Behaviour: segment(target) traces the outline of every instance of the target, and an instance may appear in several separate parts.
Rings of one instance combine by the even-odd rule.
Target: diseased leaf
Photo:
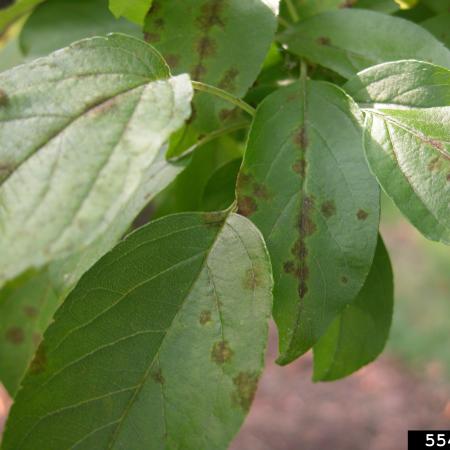
[[[46,271],[39,274],[28,273],[5,285],[0,292],[0,381],[13,396],[18,388],[18,383],[23,376],[32,356],[40,342],[43,334],[48,325],[48,310],[53,312],[59,303],[58,298]]]
[[[175,0],[154,0],[152,8],[145,24],[146,40],[156,47],[163,55],[174,73],[190,73],[193,80],[200,81],[219,87],[239,97],[243,96],[255,80],[260,70],[273,38],[277,24],[277,12],[278,1],[260,0],[193,0],[182,2]],[[197,93],[194,103],[195,119],[193,124],[203,132],[218,128],[222,122],[233,119],[236,112],[229,103],[216,99],[205,93]]]
[[[274,299],[274,317],[279,329],[280,341],[280,364],[289,363],[312,347],[343,308],[353,300],[363,284],[371,265],[376,244],[379,218],[379,189],[367,166],[361,141],[362,115],[357,106],[341,89],[328,83],[308,81],[304,87],[299,81],[268,96],[259,107],[254,121],[237,186],[239,211],[250,218],[261,230],[266,240],[272,259],[275,282]]]
[[[450,68],[450,51],[427,31],[415,24],[400,18],[389,16],[378,12],[353,9],[347,9],[320,14],[300,23],[281,34],[279,38],[280,42],[287,45],[289,50],[296,54],[335,71],[344,77],[349,78],[367,67],[383,62],[411,58],[419,59],[432,62]]]
[[[145,18],[152,5],[153,0],[109,0],[110,8],[112,12],[117,18],[124,17],[133,22],[140,25],[144,23]]]
[[[237,176],[242,162],[241,158],[237,159],[234,159],[221,166],[211,176],[204,189],[202,201],[203,210],[209,211],[220,210],[228,208],[232,204],[235,199],[235,188]]]
[[[325,334],[314,347],[314,381],[331,381],[347,376],[376,359],[383,350],[389,335],[393,310],[393,275],[388,253],[380,236],[372,267],[363,287],[357,297],[333,322]]]
[[[81,251],[93,243],[115,223],[126,207],[146,198],[145,185],[149,171],[161,147],[173,131],[177,130],[189,116],[192,88],[188,75],[172,78],[161,56],[145,43],[123,35],[111,35],[110,37],[83,40],[49,56],[0,74],[0,87],[4,100],[0,109],[0,163],[2,184],[0,188],[0,248],[0,285],[29,268],[44,266],[49,262]],[[145,203],[139,205],[138,212]]]
[[[37,272],[28,273],[9,283],[0,291],[0,379],[10,394],[14,396],[21,380],[35,353],[42,334],[50,324],[56,310],[79,279],[95,262],[114,246],[130,227],[131,223],[145,205],[152,200],[154,196],[167,187],[185,167],[185,161],[174,163],[165,160],[165,148],[162,148],[146,174],[145,179],[133,202],[128,203],[103,234],[84,250],[61,260],[53,261],[46,267]],[[7,334],[1,333],[2,329],[9,330],[11,325],[22,328],[24,338],[12,346]],[[25,314],[25,306],[28,311],[36,311],[32,314]]]
[[[363,71],[347,83],[346,89],[355,99],[363,105],[366,116],[366,128],[364,142],[367,158],[372,171],[387,194],[408,219],[429,239],[450,243],[450,127],[450,70],[427,63],[415,61],[402,61],[379,65]]]
[[[48,0],[35,9],[26,23],[20,35],[20,42],[22,50],[28,58],[43,56],[83,38],[106,35],[113,32],[120,32],[137,37],[143,36],[141,30],[124,19],[116,20],[108,9],[108,0]]]
[[[420,24],[425,28],[441,41],[450,49],[450,9],[449,12],[443,13],[427,20]]]
[[[246,219],[234,214],[226,216],[222,213],[189,213],[169,216],[151,223],[132,234],[84,275],[56,315],[55,321],[48,330],[14,404],[4,438],[3,449],[89,450],[114,449],[152,450],[166,448],[224,450],[240,425],[252,401],[263,365],[271,303],[272,279],[269,258],[260,233]]]

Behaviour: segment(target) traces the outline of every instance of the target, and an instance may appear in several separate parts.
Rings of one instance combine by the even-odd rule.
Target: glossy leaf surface
[[[411,58],[428,61],[450,68],[450,51],[439,41],[427,31],[415,24],[400,18],[389,16],[378,12],[353,9],[346,9],[320,14],[300,23],[280,35],[279,40],[288,46],[290,51],[332,70],[347,78],[368,67],[383,62]]]
[[[272,299],[272,280],[269,258],[261,235],[251,223],[241,216],[216,213],[189,213],[164,217],[136,231],[103,258],[85,275],[57,313],[54,322],[48,330],[14,404],[4,438],[3,449],[37,449],[55,450],[74,449],[92,450],[129,448],[147,450],[168,448],[199,449],[225,449],[240,425],[252,401],[263,364]]]
[[[0,222],[1,228],[0,283],[17,275],[28,268],[42,266],[53,260],[68,256],[89,246],[120,219],[124,209],[145,198],[144,188],[148,174],[160,148],[173,132],[189,117],[192,88],[188,75],[172,78],[161,56],[145,43],[123,35],[112,35],[107,38],[86,39],[50,56],[0,74],[0,88],[3,94],[3,101],[0,107],[0,182]]]
[[[379,65],[362,72],[347,83],[346,89],[355,99],[363,105],[366,116],[365,149],[371,169],[387,194],[408,219],[429,239],[450,244],[450,71],[444,68],[416,61],[404,61]]]
[[[349,375],[377,358],[383,350],[389,335],[393,310],[393,275],[388,253],[380,237],[372,267],[363,287],[357,297],[334,321],[325,334],[314,347],[314,381],[332,381]]]
[[[366,164],[362,144],[362,115],[357,106],[341,89],[328,83],[309,81],[303,86],[299,81],[268,96],[258,109],[251,132],[237,188],[239,211],[250,218],[261,230],[266,240],[271,255],[275,280],[274,301],[274,317],[279,329],[280,341],[280,364],[288,363],[305,352],[315,344],[335,317],[355,298],[369,271],[376,245],[379,216],[379,189]]]

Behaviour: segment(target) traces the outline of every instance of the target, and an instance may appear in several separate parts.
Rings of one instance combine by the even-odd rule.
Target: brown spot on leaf
[[[434,139],[428,138],[430,139],[423,139],[423,143],[424,142],[439,150],[443,151],[444,149],[444,147],[442,143],[441,142]]]
[[[35,332],[32,337],[33,343],[37,349],[38,345],[39,346],[42,341],[43,337],[40,333]]]
[[[295,243],[291,251],[293,255],[298,257],[299,259],[303,259],[307,257],[308,253],[308,250],[303,239],[298,239]]]
[[[248,196],[244,196],[244,197],[239,198],[238,205],[238,213],[243,216],[248,217],[255,213],[257,209],[257,205],[255,201],[252,197]]]
[[[304,150],[307,148],[308,144],[308,140],[306,131],[305,127],[301,127],[301,128],[294,136],[294,143],[299,147]]]
[[[6,106],[8,103],[8,96],[4,90],[0,89],[0,106]]]
[[[448,173],[446,177],[447,182],[450,182],[450,173]]]
[[[240,171],[238,176],[237,183],[238,188],[241,189],[247,186],[251,183],[253,176],[245,172],[241,171]]]
[[[428,166],[428,170],[431,172],[436,171],[440,169],[442,165],[442,161],[439,157],[435,157],[429,162]]]
[[[346,276],[342,276],[341,278],[341,282],[344,284],[347,284],[348,282],[348,278]]]
[[[24,332],[22,328],[15,326],[8,328],[5,334],[5,336],[8,342],[12,344],[17,345],[21,344],[24,340]]]
[[[262,284],[263,280],[262,278],[262,274],[260,269],[256,267],[249,268],[246,272],[243,282],[243,287],[246,289],[253,290],[255,289]]]
[[[270,196],[266,186],[263,185],[258,183],[254,183],[253,186],[253,193],[255,197],[267,200]]]
[[[321,208],[322,213],[324,216],[327,219],[333,216],[336,212],[336,208],[335,204],[333,200],[329,200],[322,203]]]
[[[197,23],[199,27],[202,31],[206,33],[214,26],[218,26],[224,29],[224,22],[221,16],[223,10],[224,4],[224,0],[209,0],[202,6],[201,11],[201,15],[197,19]]]
[[[179,64],[180,60],[180,56],[175,54],[167,54],[165,58],[168,65],[172,68],[176,68]]]
[[[0,164],[0,177],[7,175],[9,175],[14,169],[14,167],[10,165],[6,164]]]
[[[344,0],[339,6],[339,8],[349,8],[353,6],[357,3],[358,0]]]
[[[206,325],[206,324],[211,322],[211,311],[207,310],[205,310],[201,312],[199,319],[199,323],[202,325]]]
[[[45,369],[47,364],[47,359],[46,352],[44,344],[41,344],[38,348],[38,349],[32,362],[29,369],[29,373],[35,375],[42,373]]]
[[[231,359],[233,352],[230,347],[227,341],[220,341],[215,343],[212,349],[211,356],[212,360],[218,364],[223,364]]]
[[[156,43],[160,41],[161,39],[160,35],[158,33],[150,32],[145,32],[144,35],[144,40],[149,43]]]
[[[196,47],[197,51],[198,54],[201,60],[205,58],[210,57],[214,55],[216,50],[216,44],[214,40],[208,36],[204,36],[199,39],[199,40]]]
[[[299,283],[298,290],[299,297],[302,299],[305,297],[308,291],[308,287],[305,280],[301,279]]]
[[[317,40],[318,44],[325,46],[327,46],[331,45],[331,41],[330,38],[326,37],[318,37]]]
[[[116,98],[112,98],[98,104],[98,105],[91,109],[90,113],[94,116],[97,116],[106,113],[111,110],[116,106],[116,102],[117,102]]]
[[[302,159],[301,159],[297,161],[292,165],[292,169],[297,173],[303,177],[305,176],[305,175],[307,164],[306,160]]]
[[[159,369],[151,373],[152,378],[156,383],[161,384],[161,385],[165,383],[165,380],[162,374],[162,372],[160,368]]]
[[[200,63],[195,66],[194,67],[191,72],[192,74],[193,79],[194,79],[198,81],[199,80],[206,74],[207,70],[203,64],[201,63]]]
[[[38,313],[38,309],[33,306],[25,306],[23,310],[25,315],[30,318],[33,318],[37,317]]]
[[[239,111],[238,110],[237,108],[227,109],[225,108],[219,111],[219,119],[223,122],[224,122],[237,116]]]
[[[236,79],[239,74],[239,70],[235,68],[229,68],[225,73],[223,77],[219,83],[219,88],[231,92],[235,92],[237,88],[236,87]]]
[[[362,221],[366,220],[368,216],[368,213],[365,211],[361,209],[359,209],[357,213],[357,218]]]
[[[312,235],[316,231],[316,227],[315,223],[311,220],[311,212],[314,207],[314,202],[313,198],[308,196],[304,196],[302,203],[300,214],[299,222],[300,236],[305,237]]]
[[[153,22],[156,29],[160,30],[164,29],[165,22],[163,18],[161,17],[156,19],[155,18],[154,22]]]
[[[283,269],[285,273],[291,274],[295,273],[295,265],[294,261],[290,260],[288,261],[286,261],[283,266]]]
[[[233,394],[232,398],[234,403],[239,406],[245,411],[248,411],[253,401],[256,392],[258,380],[258,375],[252,373],[244,372],[240,372],[237,376],[233,378],[233,382],[236,388],[236,390]]]

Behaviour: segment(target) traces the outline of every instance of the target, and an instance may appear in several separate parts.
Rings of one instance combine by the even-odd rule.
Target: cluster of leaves
[[[416,228],[430,239],[450,244],[450,95],[449,4],[445,1],[424,0],[417,2],[382,0],[285,0],[156,0],[19,0],[0,2],[1,45],[0,100],[0,379],[15,398],[2,449],[225,449],[249,410],[263,366],[269,320],[272,314],[279,329],[279,364],[288,364],[312,348],[314,352],[314,379],[322,381],[343,378],[379,356],[389,334],[393,305],[393,281],[389,257],[379,234],[380,186]]]

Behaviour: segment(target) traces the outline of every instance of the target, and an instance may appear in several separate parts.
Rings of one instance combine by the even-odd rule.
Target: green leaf
[[[402,61],[383,64],[363,71],[347,83],[346,89],[355,99],[363,105],[366,116],[366,129],[364,141],[367,158],[371,169],[386,193],[409,220],[429,239],[450,243],[450,130],[448,126],[450,122],[450,70],[427,63],[415,61]]]
[[[388,253],[380,236],[372,268],[364,285],[357,297],[334,321],[326,333],[314,347],[314,381],[331,381],[347,376],[376,359],[383,350],[389,335],[393,310],[393,275]]]
[[[289,51],[335,71],[344,77],[349,78],[365,68],[383,62],[410,58],[421,59],[450,68],[450,51],[446,48],[427,31],[417,25],[406,20],[371,11],[346,9],[326,13],[313,17],[300,23],[281,34],[279,38],[280,42],[288,46]]]
[[[47,272],[45,271],[39,274],[33,273],[28,273],[11,282],[6,284],[0,292],[0,380],[10,394],[14,395],[29,363],[37,348],[48,325],[49,310],[53,312],[59,303],[57,294],[55,293]]]
[[[450,11],[431,18],[421,23],[421,25],[425,28],[441,41],[450,49]]]
[[[143,34],[139,28],[125,20],[116,20],[108,9],[108,0],[48,0],[34,10],[24,27],[20,36],[20,42],[22,50],[27,57],[34,57],[43,56],[83,38],[106,35],[113,32],[120,32],[139,37]]]
[[[421,0],[421,3],[436,13],[441,13],[449,11],[449,6],[447,1],[439,0]]]
[[[149,171],[162,145],[190,114],[192,88],[188,75],[170,78],[168,69],[159,55],[145,43],[123,35],[112,35],[107,38],[86,39],[49,56],[0,74],[0,86],[4,100],[0,109],[0,134],[3,145],[0,149],[1,184],[0,188],[1,226],[0,285],[29,268],[43,266],[49,262],[81,251],[94,242],[116,222],[126,206],[146,198],[144,189]]]
[[[231,205],[235,199],[235,188],[237,176],[243,159],[238,158],[228,162],[216,170],[209,179],[204,189],[202,203],[203,209],[206,211],[211,211],[225,209]]]
[[[390,14],[394,13],[399,10],[399,6],[392,0],[357,0],[356,7],[362,9],[369,9],[375,11],[381,12],[386,14]]]
[[[299,17],[299,20],[303,20],[326,11],[336,9],[342,7],[343,0],[291,0],[292,4],[296,11]],[[285,20],[291,21],[292,19],[289,13],[289,10],[286,5],[286,2],[282,1],[281,4],[281,15],[287,19]]]
[[[22,16],[26,14],[36,6],[45,0],[16,0],[14,1],[7,1],[7,7],[0,6],[0,32],[4,31],[4,29]]]
[[[143,25],[146,16],[152,5],[153,0],[109,0],[110,9],[114,15],[118,18],[122,16],[135,23],[141,25]]]
[[[258,75],[273,38],[277,25],[277,13],[278,0],[213,0],[206,2],[202,0],[179,1],[175,0],[155,0],[145,25],[146,39],[162,53],[174,74],[189,72],[193,80],[200,81],[219,87],[239,97],[243,97]],[[203,132],[219,128],[223,122],[233,119],[233,107],[228,103],[213,98],[205,93],[197,93],[194,103],[195,117],[194,125]]]
[[[357,106],[341,89],[329,83],[308,81],[304,87],[300,81],[268,96],[258,108],[237,186],[239,211],[250,218],[261,230],[266,240],[272,259],[275,282],[274,299],[274,317],[279,329],[280,341],[280,364],[287,364],[313,346],[344,307],[352,301],[362,286],[370,269],[376,245],[379,216],[379,189],[367,166],[362,145],[362,115]]]
[[[189,213],[169,216],[151,223],[132,234],[84,275],[56,315],[55,321],[48,330],[14,404],[4,438],[3,449],[92,450],[129,448],[146,450],[168,448],[224,450],[240,425],[251,403],[263,365],[271,305],[272,279],[269,258],[259,231],[243,217],[233,214],[227,217],[220,213]]]
[[[152,200],[154,196],[168,186],[185,167],[185,162],[172,163],[165,160],[165,148],[162,148],[149,170],[139,192],[134,201],[127,204],[105,232],[89,246],[79,253],[70,256],[64,259],[51,262],[46,268],[34,273],[28,273],[9,283],[0,292],[0,379],[10,394],[13,397],[37,349],[42,334],[50,324],[56,310],[79,279],[95,262],[114,246],[130,227],[131,223],[145,205]],[[13,345],[6,332],[12,327],[20,327],[24,338]],[[32,310],[36,312],[31,315],[25,312]]]

